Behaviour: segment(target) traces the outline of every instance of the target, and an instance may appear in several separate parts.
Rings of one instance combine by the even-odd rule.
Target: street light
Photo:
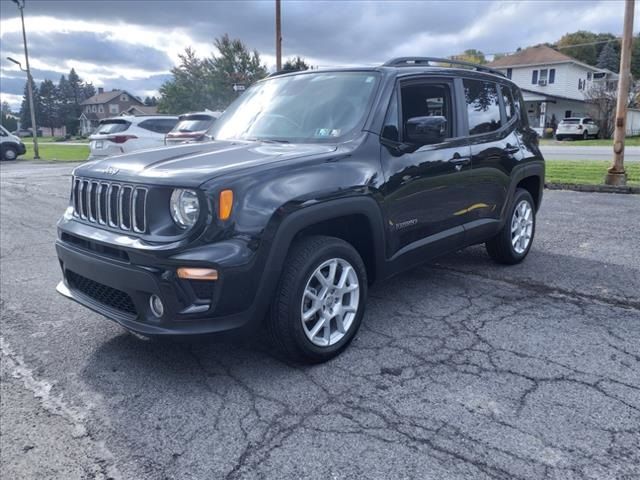
[[[26,70],[22,68],[21,63],[9,57],[8,59],[19,66],[21,70],[26,71],[27,75],[27,87],[28,91],[31,121],[33,132],[34,159],[40,159],[37,137],[37,129],[34,104],[33,90],[32,85],[33,81],[30,70],[26,34],[23,11],[25,4],[25,0],[13,0],[19,9],[21,17],[23,38],[26,66]]]

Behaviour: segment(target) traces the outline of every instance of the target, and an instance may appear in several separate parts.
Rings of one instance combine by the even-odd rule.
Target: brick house
[[[88,135],[94,131],[97,127],[100,120],[107,118],[119,116],[123,112],[133,107],[144,107],[144,103],[127,91],[116,89],[106,92],[100,87],[97,94],[87,99],[81,103],[82,112],[79,118],[80,124],[80,133],[83,135]]]

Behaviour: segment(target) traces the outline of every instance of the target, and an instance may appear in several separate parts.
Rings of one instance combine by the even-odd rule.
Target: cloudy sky
[[[620,1],[428,1],[282,1],[283,57],[302,55],[312,64],[320,66],[381,63],[390,57],[412,55],[449,56],[473,47],[486,53],[509,52],[519,47],[556,40],[566,32],[580,29],[621,34],[624,4]],[[270,70],[275,67],[274,0],[255,1],[107,0],[26,0],[25,16],[31,65],[36,82],[48,78],[56,81],[73,66],[82,78],[106,89],[124,88],[139,96],[153,95],[166,79],[180,52],[190,45],[202,56],[214,54],[213,39],[225,33],[243,40],[249,47],[257,49]],[[19,107],[25,79],[17,66],[6,60],[7,55],[20,60],[24,59],[19,15],[15,4],[8,0],[0,0],[0,96],[15,108]],[[639,26],[640,12],[636,11],[635,25]]]

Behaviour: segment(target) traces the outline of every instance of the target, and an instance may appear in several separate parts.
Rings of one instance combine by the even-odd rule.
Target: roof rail
[[[437,67],[440,65],[432,65],[432,63],[437,63],[446,64],[471,68],[477,71],[486,72],[502,76],[505,76],[505,74],[495,69],[482,65],[469,62],[445,58],[427,57],[397,57],[399,58],[394,58],[384,63],[383,66],[391,66],[395,67],[410,66],[421,66],[419,65]]]

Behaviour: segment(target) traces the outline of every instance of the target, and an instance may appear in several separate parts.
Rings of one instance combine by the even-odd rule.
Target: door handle
[[[449,158],[449,162],[458,165],[466,165],[471,163],[471,161],[470,157],[463,157],[461,156],[457,153],[456,152],[450,160]]]
[[[520,147],[518,146],[512,146],[512,145],[508,143],[504,149],[504,152],[509,154],[513,154],[517,153],[520,149]]]

